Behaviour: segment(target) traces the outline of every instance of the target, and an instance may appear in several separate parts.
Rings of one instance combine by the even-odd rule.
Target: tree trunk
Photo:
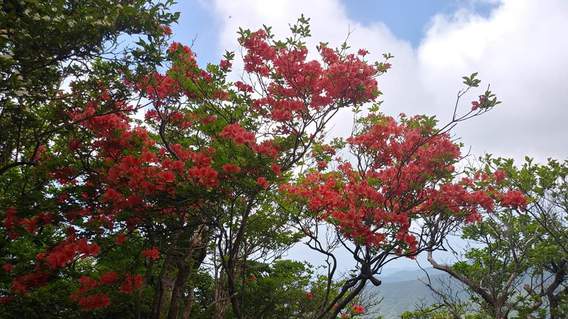
[[[194,269],[198,269],[206,256],[207,250],[207,244],[209,236],[208,228],[205,226],[201,226],[194,232],[186,238],[179,239],[182,242],[188,243],[185,247],[181,247],[176,250],[182,252],[176,259],[175,265],[178,271],[175,278],[175,282],[171,290],[169,302],[169,306],[166,311],[167,315],[167,319],[178,319],[185,314],[181,310],[183,306],[184,293],[188,290],[191,294],[193,289],[190,285],[189,278]],[[166,317],[159,317],[161,319]]]
[[[241,319],[242,317],[241,307],[240,302],[235,283],[236,283],[235,272],[234,274],[233,270],[235,266],[230,259],[228,269],[226,270],[227,276],[227,286],[230,299],[233,311],[234,317]]]
[[[558,301],[559,298],[553,294],[552,294],[548,296],[549,308],[550,315],[550,319],[560,319],[558,311],[559,302]]]
[[[175,284],[172,291],[171,300],[170,306],[168,312],[168,319],[177,319],[180,313],[180,308],[184,290],[187,284],[190,272],[190,268],[185,262],[181,262],[185,264],[177,265],[179,270],[176,279]]]
[[[161,270],[160,277],[158,282],[157,293],[154,299],[154,304],[152,318],[157,319],[162,319],[167,317],[169,307],[170,303],[176,276],[177,270],[173,256],[168,255],[165,260]]]
[[[214,305],[215,310],[214,315],[214,319],[224,319],[226,311],[228,307],[228,301],[229,299],[227,295],[226,288],[226,283],[222,275],[217,278],[215,286]]]
[[[182,319],[190,319],[191,311],[192,311],[193,301],[194,295],[193,290],[189,290],[188,296],[185,303],[183,312]]]
[[[346,307],[354,298],[358,296],[360,292],[364,289],[367,279],[362,279],[356,287],[344,298],[335,305],[334,306],[330,315],[328,318],[330,319],[334,319],[338,317],[340,311]]]

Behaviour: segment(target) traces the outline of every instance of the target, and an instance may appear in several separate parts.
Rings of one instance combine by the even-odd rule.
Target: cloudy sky
[[[181,12],[181,19],[174,29],[176,40],[192,44],[202,63],[219,61],[224,51],[236,49],[236,32],[239,26],[256,29],[265,24],[272,26],[278,35],[287,36],[289,22],[293,23],[301,13],[311,18],[312,34],[312,48],[321,41],[340,44],[351,30],[349,41],[353,48],[367,48],[377,59],[384,52],[391,52],[395,57],[391,71],[378,80],[384,95],[384,112],[394,115],[401,113],[438,115],[441,122],[449,120],[456,93],[460,88],[462,75],[478,72],[484,84],[489,84],[503,102],[498,109],[459,126],[455,133],[475,157],[487,153],[520,159],[527,155],[541,160],[551,157],[565,159],[568,154],[568,8],[567,0],[408,0],[402,1],[380,0],[359,0],[355,1],[321,0],[280,1],[276,0],[221,0],[213,1],[188,0],[180,2],[175,9]],[[350,128],[341,125],[349,115],[344,113],[334,126],[335,134],[344,135]],[[465,99],[462,110],[466,109],[479,92],[474,92]]]
[[[225,50],[237,49],[236,34],[239,26],[255,30],[264,24],[272,26],[277,35],[286,36],[289,24],[294,22],[302,13],[311,19],[312,32],[311,49],[319,42],[328,42],[332,45],[341,43],[351,31],[349,42],[354,49],[367,48],[377,60],[385,51],[395,55],[391,71],[379,79],[379,85],[384,94],[383,111],[394,116],[400,113],[437,115],[442,123],[450,118],[457,91],[461,88],[461,76],[477,71],[485,86],[490,83],[492,89],[503,102],[499,107],[483,116],[462,124],[454,131],[475,157],[486,153],[519,159],[528,156],[541,160],[551,157],[561,159],[568,159],[568,12],[568,0],[352,0],[288,0],[221,0],[213,1],[188,0],[180,2],[175,9],[182,12],[179,24],[174,27],[175,40],[192,44],[201,63],[218,62]],[[331,134],[344,135],[349,131],[350,115],[343,112],[334,125]],[[461,110],[466,110],[481,91],[477,91],[465,98]]]

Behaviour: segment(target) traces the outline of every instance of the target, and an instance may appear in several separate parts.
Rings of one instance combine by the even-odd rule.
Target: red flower
[[[232,65],[230,61],[226,60],[221,60],[220,64],[219,65],[221,69],[221,70],[226,71],[230,69]]]
[[[46,272],[36,271],[15,278],[12,282],[11,287],[12,291],[18,294],[25,294],[29,288],[36,287],[43,285],[47,282],[49,276]]]
[[[228,163],[229,164],[224,164],[223,167],[222,167],[225,172],[229,174],[236,174],[240,172],[241,170],[242,169],[238,166],[234,164]]]
[[[512,208],[525,208],[527,204],[527,200],[523,193],[519,191],[515,190],[514,190],[506,192],[501,200],[501,204],[505,206],[508,206]]]
[[[126,294],[129,294],[138,289],[142,287],[143,279],[143,277],[139,274],[134,275],[128,274],[127,275],[120,288],[119,291]]]
[[[219,182],[218,177],[218,173],[212,167],[208,166],[202,167],[194,167],[190,168],[188,172],[191,177],[198,183],[204,186],[209,187],[213,187],[217,186]]]
[[[172,33],[172,32],[171,28],[167,25],[161,25],[160,28],[161,28],[163,33],[166,35],[171,35]]]
[[[471,110],[473,111],[478,109],[480,105],[478,101],[472,101],[471,103],[472,105]]]
[[[253,92],[253,87],[240,81],[237,81],[233,83],[237,89],[238,90],[242,92],[246,92],[251,93]]]
[[[105,273],[101,275],[100,280],[101,283],[107,285],[109,285],[117,281],[118,277],[118,275],[116,272],[110,271],[109,272],[105,272]]]
[[[306,298],[308,301],[312,301],[314,298],[314,294],[311,292],[307,292],[306,294]]]
[[[15,266],[9,263],[4,263],[6,264],[3,264],[2,268],[5,272],[10,273],[8,272],[12,272],[12,271],[14,267]]]
[[[85,292],[97,287],[98,283],[96,280],[90,277],[86,276],[81,276],[79,279],[80,285],[81,283],[80,292]]]
[[[250,132],[243,128],[239,124],[233,123],[235,124],[230,124],[225,127],[220,134],[221,137],[232,140],[236,144],[245,144],[249,146],[252,146],[256,144],[256,139],[254,133]]]
[[[123,233],[119,233],[121,234],[118,234],[115,240],[115,243],[120,246],[121,245],[123,245],[126,240],[126,235]]]
[[[14,280],[11,285],[11,291],[12,291],[17,294],[23,294],[27,293],[28,289],[28,287],[23,283],[19,281],[15,280]]]
[[[467,215],[465,219],[466,223],[474,223],[479,222],[482,220],[482,216],[477,212],[475,211]]]
[[[156,260],[160,258],[160,253],[158,248],[156,247],[152,247],[152,248],[144,250],[142,253],[145,258],[152,260]]]
[[[17,215],[17,211],[15,208],[11,207],[10,207],[6,209],[6,216],[4,221],[4,225],[6,228],[7,229],[11,229],[15,227],[18,220]]]
[[[280,176],[282,172],[281,167],[281,166],[275,163],[271,164],[271,169],[274,173],[276,176]]]
[[[269,184],[265,177],[261,177],[257,178],[257,181],[256,181],[258,185],[265,189],[267,189],[269,188]]]
[[[278,156],[278,149],[271,140],[266,140],[259,144],[253,146],[253,150],[258,153],[262,154],[274,159]]]
[[[365,312],[365,308],[361,305],[356,304],[352,306],[352,309],[353,313],[358,314],[363,314]]]
[[[36,230],[37,223],[37,219],[35,218],[23,218],[20,223],[27,232],[31,234],[34,234]]]
[[[97,294],[81,297],[79,299],[78,303],[83,310],[91,310],[103,308],[108,307],[110,304],[110,299],[107,294],[101,293],[97,293]]]
[[[88,243],[86,239],[80,239],[77,243],[77,247],[79,252],[83,253],[86,256],[95,256],[99,254],[100,250],[100,246],[96,243],[88,244]]]
[[[500,169],[499,169],[494,172],[494,176],[495,180],[497,183],[501,183],[506,177],[506,172],[504,170]]]

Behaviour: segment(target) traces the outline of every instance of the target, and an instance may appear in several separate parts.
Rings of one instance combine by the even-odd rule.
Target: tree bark
[[[160,277],[158,282],[157,293],[154,299],[154,304],[152,318],[157,319],[161,319],[166,318],[172,294],[176,276],[177,270],[175,266],[175,261],[173,256],[168,255],[165,260],[161,270]]]
[[[189,290],[187,300],[186,298],[186,303],[185,303],[183,312],[182,319],[190,319],[191,311],[192,311],[193,301],[194,295],[193,290]]]
[[[224,319],[226,311],[228,307],[228,302],[229,298],[228,298],[225,286],[226,281],[222,277],[222,275],[217,278],[215,286],[215,291],[214,302],[215,308],[214,319]]]
[[[177,265],[179,270],[176,278],[174,286],[172,290],[171,299],[167,319],[177,319],[180,313],[180,308],[184,290],[187,284],[188,279],[190,272],[190,267],[186,264]]]
[[[181,308],[183,306],[184,292],[188,292],[192,293],[193,288],[188,279],[194,270],[199,268],[206,256],[209,236],[208,226],[202,225],[190,236],[188,245],[182,249],[183,255],[179,260],[177,266],[179,270],[176,279],[171,298],[167,319],[177,319],[183,316]]]

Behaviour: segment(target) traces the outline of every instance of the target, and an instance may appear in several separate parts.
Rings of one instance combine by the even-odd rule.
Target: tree
[[[162,58],[159,48],[164,42],[164,36],[171,32],[168,25],[175,21],[178,15],[166,11],[173,2],[134,1],[74,1],[21,1],[11,0],[3,2],[0,23],[1,36],[0,49],[0,62],[2,78],[0,82],[1,125],[0,146],[0,176],[17,167],[33,165],[52,137],[74,123],[62,115],[71,108],[88,99],[112,94],[116,97],[124,98],[129,96],[121,80],[121,74],[146,73],[158,66]],[[138,45],[120,45],[119,36],[130,35],[139,37]],[[70,80],[75,90],[71,94],[64,89]]]
[[[457,104],[452,122],[438,129],[434,117],[401,117],[400,123],[374,110],[359,120],[352,138],[325,145],[326,126],[340,109],[351,108],[357,111],[380,96],[376,78],[391,66],[387,62],[367,62],[365,49],[352,54],[346,44],[335,50],[322,43],[317,48],[320,60],[309,60],[305,40],[310,34],[308,19],[301,17],[286,40],[276,40],[268,27],[257,31],[241,30],[238,38],[243,49],[244,75],[240,82],[228,80],[235,54],[228,51],[221,62],[200,67],[190,47],[174,42],[164,49],[169,28],[161,23],[176,17],[161,11],[164,5],[134,1],[107,9],[130,18],[139,14],[148,19],[133,19],[132,23],[148,29],[148,42],[141,39],[136,49],[120,59],[111,59],[95,44],[48,65],[60,76],[53,81],[55,88],[40,99],[42,108],[31,110],[29,123],[13,121],[23,133],[7,138],[18,146],[8,146],[0,182],[6,191],[1,199],[3,218],[3,312],[14,314],[14,309],[42,295],[40,290],[64,285],[72,303],[57,301],[62,309],[52,316],[78,317],[77,308],[96,317],[187,318],[193,315],[242,318],[256,316],[270,304],[282,302],[291,306],[277,309],[278,315],[303,315],[316,318],[355,317],[366,312],[360,295],[366,283],[381,284],[375,275],[388,261],[439,248],[445,235],[463,222],[477,220],[480,209],[487,209],[502,199],[479,184],[456,180],[454,165],[460,160],[459,147],[448,135],[455,124],[484,113],[499,103],[488,89],[465,115],[457,116]],[[329,268],[323,279],[308,282],[305,270],[297,264],[281,261],[267,265],[303,236],[307,236],[310,246],[328,256]],[[328,247],[321,246],[317,232],[323,221],[335,232],[335,243],[351,251],[358,266],[352,278],[335,278],[336,259]],[[348,144],[356,163],[338,159],[336,169],[330,166],[334,150]],[[108,3],[85,5],[62,3],[61,7],[87,16]],[[113,38],[121,28],[98,32],[93,43]],[[56,98],[63,80],[71,77],[70,92],[63,91],[63,108]],[[294,299],[309,285],[314,303]],[[480,83],[474,75],[465,78],[466,89],[458,98]],[[287,293],[272,289],[276,282],[293,287]],[[298,173],[303,164],[317,164],[318,169]],[[6,97],[22,108],[27,100]],[[248,302],[262,293],[266,298],[253,305]],[[125,62],[131,55],[138,64]],[[150,5],[148,17],[141,12]],[[64,37],[62,43],[76,43]],[[49,76],[30,72],[39,78]]]
[[[421,304],[417,306],[415,310],[411,312],[406,312],[407,317],[414,317],[418,318],[422,317],[427,318],[431,317],[435,318],[436,316],[456,319],[460,319],[464,316],[471,316],[474,309],[471,302],[464,297],[463,285],[455,285],[455,280],[448,276],[448,277],[437,278],[434,282],[426,269],[422,269],[426,277],[422,279],[418,279],[431,291],[435,301],[432,305]]]
[[[476,245],[466,251],[464,260],[451,266],[438,264],[432,257],[430,261],[435,268],[445,271],[464,284],[472,294],[472,300],[488,314],[497,318],[506,318],[513,310],[526,318],[545,316],[543,297],[548,299],[548,315],[554,318],[561,315],[558,301],[565,295],[566,252],[563,247],[566,234],[566,212],[562,205],[566,180],[566,165],[552,160],[546,165],[534,164],[530,159],[520,168],[515,167],[512,160],[488,157],[484,159],[485,169],[482,178],[488,184],[493,184],[495,189],[514,188],[509,194],[515,194],[519,199],[515,206],[497,207],[487,214],[482,221],[464,228],[462,238],[473,241]],[[521,200],[524,195],[529,201]]]
[[[217,246],[234,317],[242,317],[241,293],[244,259],[251,239],[249,225],[258,216],[270,213],[270,197],[275,185],[282,182],[322,133],[325,125],[339,109],[374,99],[377,95],[375,76],[379,71],[355,55],[320,47],[325,64],[306,60],[307,50],[301,39],[309,34],[306,19],[293,29],[294,36],[285,42],[273,41],[269,29],[252,32],[242,30],[240,40],[247,52],[244,58],[246,71],[255,81],[249,84],[228,82],[226,76],[231,67],[231,53],[219,64],[200,69],[190,48],[174,42],[168,49],[169,67],[165,73],[150,72],[133,83],[128,77],[123,86],[149,101],[143,125],[137,125],[134,116],[139,108],[105,86],[102,94],[90,97],[84,104],[78,103],[61,116],[78,125],[67,127],[69,133],[54,136],[33,167],[33,174],[45,182],[37,196],[43,200],[31,207],[29,202],[8,198],[11,203],[5,211],[5,231],[11,239],[9,259],[16,266],[10,274],[12,298],[18,298],[31,289],[42,286],[59,278],[80,277],[80,287],[70,296],[85,310],[105,309],[111,305],[111,299],[127,300],[134,314],[144,314],[148,296],[142,290],[145,282],[156,288],[151,294],[153,317],[180,318],[191,301],[185,297],[192,291],[190,275],[200,268],[212,245]],[[24,244],[32,246],[22,255],[15,248]]]
[[[335,318],[364,288],[368,281],[377,287],[382,282],[376,276],[385,264],[402,257],[412,258],[424,251],[432,252],[440,247],[447,234],[464,222],[473,222],[479,218],[479,211],[490,209],[500,200],[499,193],[492,193],[480,184],[476,185],[468,179],[456,180],[455,165],[460,159],[460,147],[450,139],[448,132],[459,122],[484,113],[499,103],[488,89],[464,115],[457,115],[457,106],[461,97],[469,88],[477,86],[479,82],[474,75],[464,78],[467,89],[459,93],[452,121],[441,128],[436,127],[437,122],[433,117],[421,116],[408,117],[402,114],[399,124],[394,118],[386,116],[373,109],[358,120],[354,133],[347,141],[337,141],[333,145],[321,145],[315,149],[315,168],[311,169],[296,182],[283,187],[292,199],[282,205],[288,210],[298,212],[297,222],[308,239],[308,246],[325,255],[329,266],[328,276],[331,284],[337,267],[337,259],[334,254],[335,248],[339,246],[350,252],[356,264],[351,277],[347,279],[339,294],[333,297],[325,297],[317,318]],[[323,243],[319,232],[326,225],[331,226],[335,234],[331,242]],[[353,158],[348,160],[335,157],[337,149],[342,149],[345,145]]]
[[[523,310],[528,312],[543,308],[548,303],[548,315],[552,318],[561,318],[568,310],[561,306],[567,295],[566,285],[568,266],[568,251],[566,243],[568,239],[567,218],[568,207],[567,203],[568,185],[567,181],[568,171],[568,161],[561,162],[551,159],[544,164],[536,164],[528,157],[520,167],[514,166],[513,160],[500,158],[493,159],[487,158],[488,165],[499,168],[508,176],[511,184],[531,199],[524,213],[526,218],[530,219],[535,225],[538,239],[529,260],[530,268],[527,273],[531,281],[522,287],[532,300]]]
[[[3,317],[73,318],[79,315],[68,297],[77,284],[70,276],[62,276],[25,298],[13,298],[9,291],[14,274],[26,272],[18,262],[33,259],[36,254],[57,242],[67,226],[50,220],[57,216],[47,213],[55,207],[51,188],[58,178],[50,174],[51,167],[39,163],[48,156],[54,156],[50,149],[56,147],[55,142],[74,133],[80,123],[69,118],[66,113],[85,104],[89,99],[128,100],[133,98],[123,79],[134,79],[158,67],[163,57],[160,47],[164,45],[170,32],[169,25],[176,21],[178,14],[169,12],[172,1],[21,1],[3,1],[0,11],[0,209],[4,225],[0,230],[2,237],[0,244],[1,256],[4,266],[0,296],[4,302],[10,300],[7,313],[0,309]],[[19,231],[11,227],[20,225],[10,223],[24,220],[27,230],[35,234],[15,241]],[[107,107],[89,117],[118,112],[113,107]],[[32,281],[45,280],[36,275],[26,277]],[[80,263],[79,269],[86,267],[86,263]],[[46,222],[35,224],[39,220]]]

